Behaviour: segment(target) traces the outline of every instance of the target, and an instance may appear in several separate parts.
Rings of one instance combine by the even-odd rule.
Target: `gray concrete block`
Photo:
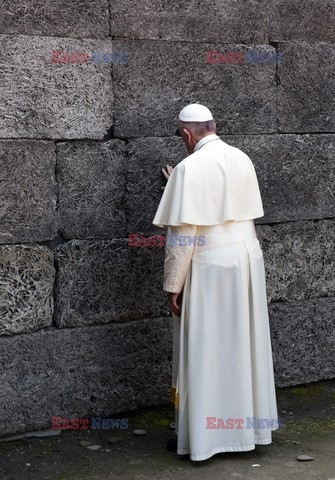
[[[1,35],[0,40],[0,60],[3,66],[1,79],[2,93],[0,100],[0,138],[40,138],[60,139],[64,138],[79,139],[83,138],[102,139],[112,125],[112,109],[113,99],[110,63],[95,63],[90,61],[92,51],[111,52],[111,41],[87,39],[83,40],[52,37],[36,37]],[[62,54],[87,53],[88,59],[76,57],[77,63],[52,63],[52,51],[61,53],[60,59],[67,59]]]
[[[138,407],[168,402],[171,382],[172,323],[170,317],[169,318],[147,319],[128,323],[60,330],[52,328],[26,335],[19,335],[12,339],[0,338],[0,371],[1,381],[0,404],[0,436],[38,429],[51,428],[51,417],[74,418],[87,418],[99,416],[106,418],[121,418],[117,414]]]
[[[322,298],[314,300],[295,302],[277,302],[271,305],[269,311],[275,378],[275,382],[278,387],[308,383],[324,379],[334,378],[335,374],[334,352],[335,348],[335,330],[334,326],[335,310],[335,298]]]
[[[335,135],[309,134],[304,135],[286,134],[273,135],[223,136],[222,139],[228,143],[241,149],[251,158],[256,170],[262,197],[265,216],[256,219],[256,223],[266,223],[279,222],[291,220],[318,219],[335,217],[335,166],[334,162],[335,150]]]
[[[269,32],[268,37],[270,41],[290,41],[295,40],[312,42],[321,41],[335,41],[335,32],[334,25],[332,20],[335,15],[335,3],[331,0],[301,0],[298,2],[294,0],[272,0],[268,6],[269,18]]]
[[[21,140],[14,141],[8,140],[0,140],[1,197],[0,220],[1,225],[0,238],[0,243],[4,244],[40,241],[51,239],[57,234],[55,166],[56,159],[54,142]]]
[[[126,174],[125,165],[125,144],[119,140],[112,140],[103,143],[91,141],[87,142],[82,141],[57,143],[57,179],[59,187],[59,206],[60,230],[65,238],[111,238],[119,236],[126,236],[126,222],[124,204]]]
[[[333,113],[335,109],[335,97],[333,89],[333,83],[335,59],[335,51],[332,43],[303,43],[281,44],[279,49],[283,54],[284,61],[278,64],[278,127],[280,132],[300,132],[335,132],[335,117]]]
[[[276,82],[275,77],[276,63],[207,63],[207,51],[214,51],[221,54],[254,51],[266,53],[275,53],[274,47],[263,45],[255,47],[243,45],[142,41],[114,41],[113,46],[116,51],[125,51],[129,53],[129,62],[125,65],[113,65],[115,103],[114,130],[117,136],[124,137],[159,136],[172,136],[176,130],[176,120],[180,110],[189,103],[203,103],[211,109],[217,122],[218,132],[227,134],[250,133],[270,133],[276,131]]]
[[[127,147],[128,160],[127,165],[127,193],[126,197],[127,207],[127,227],[128,233],[135,234],[146,234],[151,233],[160,234],[164,234],[164,230],[154,226],[152,223],[162,195],[163,191],[161,187],[166,185],[166,180],[162,173],[162,168],[169,164],[173,167],[188,155],[185,147],[181,138],[175,137],[170,138],[157,138],[135,139],[130,141]]]
[[[62,0],[58,0],[46,3],[44,0],[26,0],[23,2],[13,2],[10,0],[1,0],[2,13],[0,23],[0,33],[13,34],[65,36],[76,37],[96,37],[109,35],[109,23],[108,0],[79,0],[70,2]]]
[[[314,299],[320,297],[335,296],[335,281],[334,277],[335,265],[335,222],[331,220],[322,220],[320,221],[296,222],[274,225],[256,225],[257,234],[263,250],[267,282],[268,301],[285,301]]]
[[[185,9],[185,3],[180,0],[175,0],[167,2],[162,0],[153,3],[148,0],[137,2],[133,0],[124,0],[118,1],[110,0],[111,10],[111,34],[120,37],[173,40],[183,40],[195,42],[252,43],[261,43],[266,41],[267,23],[268,19],[267,10],[267,5],[262,1],[237,2],[232,0],[214,0],[210,4],[197,0]]]
[[[50,428],[53,415],[69,419],[96,416],[108,418],[119,418],[118,412],[126,412],[138,407],[168,402],[171,379],[172,327],[171,318],[143,319],[130,323],[57,330],[52,327],[32,334],[18,335],[10,339],[4,337],[0,338],[0,372],[1,378],[0,435],[8,435],[37,429]],[[329,298],[306,302],[282,303],[273,304],[270,311],[270,322],[276,385],[280,387],[334,377],[333,353],[334,347],[333,319],[334,315],[334,299]]]
[[[33,245],[1,245],[0,250],[0,266],[1,276],[0,299],[0,335],[12,335],[32,332],[51,325],[53,313],[53,288],[55,272],[52,252],[45,247]],[[20,357],[18,354],[18,362]]]
[[[55,294],[55,316],[56,324],[60,327],[68,327],[81,326],[114,322],[122,322],[133,319],[156,317],[169,311],[163,287],[164,247],[134,247],[128,246],[128,239],[119,240],[104,240],[96,241],[74,240],[59,246],[55,249],[55,256],[57,263],[57,276]]]
[[[335,210],[334,192],[335,174],[333,162],[334,150],[334,135],[310,135],[227,135],[221,136],[222,140],[241,149],[250,156],[256,169],[264,207],[265,215],[256,220],[256,223],[264,223],[328,217],[334,216]],[[168,163],[174,166],[188,154],[180,138],[148,138],[130,140],[128,147],[128,181],[127,185],[128,233],[148,233],[162,231],[151,224],[161,197],[161,187],[165,182],[160,169]]]

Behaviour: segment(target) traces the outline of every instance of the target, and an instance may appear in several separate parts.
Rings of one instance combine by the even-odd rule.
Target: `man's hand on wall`
[[[162,168],[162,170],[163,174],[167,181],[168,181],[171,174],[173,170],[173,169],[169,164],[164,168]],[[163,191],[165,188],[165,186],[160,188],[162,188]]]
[[[181,314],[181,307],[182,297],[182,293],[173,293],[169,292],[168,295],[168,299],[171,311],[177,316],[180,316]]]

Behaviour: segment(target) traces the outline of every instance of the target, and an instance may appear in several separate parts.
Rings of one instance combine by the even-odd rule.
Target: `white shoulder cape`
[[[167,183],[152,224],[160,227],[186,224],[203,225],[212,225],[221,224],[228,220],[244,220],[258,218],[264,215],[260,191],[255,170],[250,158],[240,150],[225,143],[219,137],[212,135],[210,140],[206,142],[196,151],[180,162],[174,169]]]

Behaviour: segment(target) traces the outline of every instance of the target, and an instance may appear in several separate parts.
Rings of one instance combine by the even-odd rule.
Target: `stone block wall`
[[[180,109],[190,102],[205,103],[213,112],[221,139],[247,152],[256,168],[266,214],[255,223],[264,252],[276,386],[286,386],[335,377],[335,320],[334,240],[335,234],[334,87],[334,3],[329,0],[261,0],[167,1],[102,0],[47,3],[43,0],[3,1],[0,25],[1,94],[0,99],[0,330],[0,435],[50,427],[52,415],[67,418],[114,414],[143,406],[168,402],[171,373],[171,320],[162,286],[164,247],[128,247],[128,233],[165,234],[151,223],[161,195],[161,168],[168,163],[176,165],[187,153],[176,134],[176,119]],[[282,63],[206,63],[206,51],[283,53]],[[52,63],[52,52],[128,52],[128,63]]]

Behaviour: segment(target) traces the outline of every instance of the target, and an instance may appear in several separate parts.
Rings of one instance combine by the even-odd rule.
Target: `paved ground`
[[[256,446],[255,450],[249,452],[221,453],[203,462],[191,462],[188,456],[181,456],[166,450],[166,441],[174,436],[169,427],[170,422],[174,422],[174,412],[172,408],[164,406],[135,414],[123,414],[129,421],[129,430],[99,431],[88,430],[62,431],[60,436],[43,438],[28,438],[0,443],[0,480],[108,480],[112,479],[137,480],[152,479],[163,480],[196,479],[293,480],[335,480],[335,379],[302,386],[277,389],[278,414],[283,420],[283,428],[273,432],[273,444],[266,446]],[[100,450],[92,451],[79,444],[82,440],[102,446]],[[304,454],[314,457],[313,461],[300,463],[295,457]],[[132,435],[135,428],[145,428],[147,434],[141,437]]]

